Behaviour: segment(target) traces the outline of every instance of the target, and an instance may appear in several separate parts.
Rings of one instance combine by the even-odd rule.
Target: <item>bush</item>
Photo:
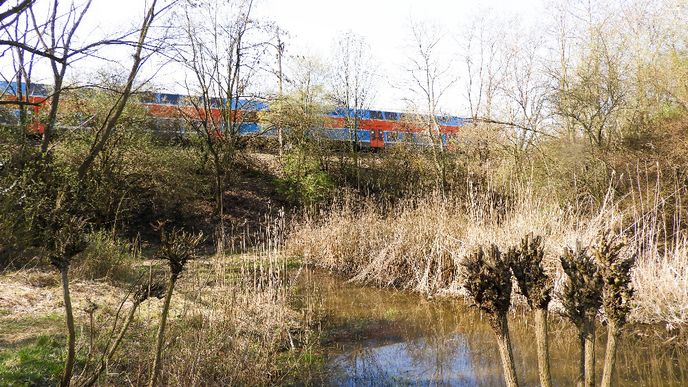
[[[74,259],[73,264],[73,273],[76,278],[93,280],[100,279],[106,279],[127,281],[132,275],[132,262],[135,258],[135,254],[129,244],[123,242],[104,231],[94,231],[87,236],[88,245],[85,250]]]
[[[184,222],[189,216],[188,205],[208,191],[207,180],[202,178],[204,171],[203,160],[193,148],[182,145],[173,145],[157,139],[151,133],[132,129],[121,129],[115,133],[111,139],[112,143],[99,155],[85,181],[81,182],[83,190],[81,207],[91,222],[101,229],[113,229],[131,236],[135,235],[134,229],[160,219],[166,219]],[[75,170],[87,150],[91,140],[91,133],[76,133],[65,135],[56,150],[56,159]]]
[[[25,263],[22,258],[29,258],[25,253],[34,248],[41,248],[45,247],[57,225],[57,219],[60,215],[74,209],[73,189],[76,185],[74,174],[67,168],[50,160],[43,160],[35,158],[15,167],[9,168],[0,175],[0,248],[5,250],[0,252],[3,265],[12,262],[16,265],[21,265]]]
[[[333,187],[333,184],[328,174],[321,169],[318,161],[309,155],[301,148],[294,148],[287,153],[284,161],[283,176],[277,180],[278,190],[285,195],[291,200],[307,206],[315,204],[327,198]]]

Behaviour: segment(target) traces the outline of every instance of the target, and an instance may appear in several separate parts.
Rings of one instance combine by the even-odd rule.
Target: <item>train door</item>
[[[370,144],[371,148],[384,148],[384,133],[382,130],[378,129],[371,129],[370,132]]]

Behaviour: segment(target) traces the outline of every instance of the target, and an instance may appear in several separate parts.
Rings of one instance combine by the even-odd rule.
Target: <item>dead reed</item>
[[[612,188],[602,201],[582,200],[576,203],[563,205],[544,193],[536,193],[526,184],[514,184],[502,195],[492,190],[468,185],[467,194],[460,197],[435,195],[412,197],[393,203],[363,199],[344,193],[330,210],[307,216],[291,227],[287,244],[289,254],[304,257],[307,262],[348,277],[353,281],[379,286],[411,290],[427,294],[464,295],[465,290],[457,276],[457,269],[465,256],[481,245],[517,246],[525,233],[540,234],[545,242],[543,268],[554,277],[554,292],[558,294],[563,283],[564,273],[557,258],[565,248],[581,243],[591,247],[603,230],[619,230],[628,240],[627,248],[637,252],[636,267],[630,276],[635,293],[628,318],[632,321],[664,324],[670,329],[688,322],[688,236],[681,226],[680,209],[680,196],[684,191],[678,189],[662,195],[660,189],[637,190],[622,198],[615,197]],[[561,301],[555,300],[551,307],[561,311]],[[674,217],[674,225],[666,223]]]

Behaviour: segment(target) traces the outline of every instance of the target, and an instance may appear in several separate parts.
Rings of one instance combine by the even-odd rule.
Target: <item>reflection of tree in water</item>
[[[355,350],[350,351],[344,355],[338,357],[333,365],[333,374],[338,385],[355,385],[362,383],[377,381],[383,384],[388,378],[388,374],[385,365],[380,362],[375,354],[376,348],[361,346]]]
[[[456,327],[461,325],[460,315],[450,311],[445,307],[438,307],[438,303],[420,303],[414,313],[414,319],[422,328],[424,332],[423,337],[406,340],[405,350],[409,357],[416,364],[424,366],[427,370],[428,379],[439,385],[450,385],[470,383],[474,379],[467,340],[457,332]]]
[[[484,339],[487,332],[475,314],[457,313],[457,309],[445,302],[430,302],[422,301],[407,305],[403,319],[388,332],[389,341],[366,342],[338,357],[333,363],[340,377],[336,383],[340,385],[354,385],[358,383],[380,385],[394,384],[429,385],[495,385],[501,382],[499,365],[492,341]]]
[[[354,286],[324,276],[315,278],[327,320],[323,329],[330,335],[329,342],[337,345],[339,355],[332,357],[328,364],[331,384],[349,386],[424,385],[503,385],[502,373],[493,333],[479,312],[470,309],[460,300],[428,301],[417,295],[395,291]],[[643,332],[651,333],[656,327],[637,327],[625,334],[626,339],[620,343],[614,385],[622,386],[639,385],[688,386],[688,355],[677,337],[675,345],[666,345],[652,336],[644,336]],[[550,345],[553,385],[570,385],[577,371],[578,347],[575,330],[571,324],[553,315],[550,322]],[[517,372],[523,386],[537,386],[538,382],[535,339],[529,314],[516,312],[510,316],[510,326]],[[598,357],[603,358],[605,335],[598,335]]]

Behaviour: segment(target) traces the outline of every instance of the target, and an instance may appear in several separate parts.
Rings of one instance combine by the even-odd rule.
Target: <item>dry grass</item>
[[[63,312],[62,290],[59,283],[59,274],[52,271],[48,272],[34,269],[22,271],[10,272],[0,275],[0,307],[8,317],[15,319],[27,316],[58,314]],[[75,300],[74,308],[78,312],[84,309],[89,299],[97,299],[101,304],[116,305],[118,298],[122,296],[124,292],[120,289],[106,283],[90,281],[75,281],[72,287],[74,293],[78,295]]]
[[[288,278],[283,263],[269,260],[255,254],[225,258],[216,257],[204,262],[198,262],[180,279],[170,314],[170,330],[167,335],[168,344],[163,355],[162,384],[168,385],[190,386],[195,385],[243,385],[248,383],[258,385],[275,383],[303,365],[296,361],[301,353],[309,351],[314,341],[309,318],[291,307],[293,294],[290,289],[293,278]],[[148,377],[151,356],[150,341],[131,340],[124,344],[123,353],[139,353],[141,358],[120,357],[118,366],[127,379],[115,378],[115,384],[129,380],[136,384],[145,384]],[[159,301],[142,307],[140,322],[146,327],[143,331],[152,332],[160,309]]]
[[[367,201],[354,210],[351,204],[360,199],[346,194],[328,213],[307,217],[291,232],[288,245],[290,253],[304,257],[309,262],[363,283],[400,288],[429,294],[464,295],[459,270],[461,260],[477,247],[494,243],[504,249],[516,245],[529,232],[543,236],[545,245],[545,267],[555,277],[555,296],[561,285],[562,271],[558,258],[566,247],[574,247],[577,241],[590,246],[602,230],[612,229],[618,236],[627,238],[628,244],[622,254],[638,253],[638,262],[632,279],[636,292],[632,321],[663,323],[670,327],[688,322],[688,237],[679,226],[668,227],[665,220],[675,218],[675,224],[680,226],[680,206],[669,207],[668,202],[679,203],[677,190],[661,198],[659,187],[636,191],[623,198],[615,198],[611,190],[601,203],[582,201],[573,205],[563,206],[545,193],[536,193],[526,184],[512,186],[502,196],[489,189],[482,190],[469,186],[463,197],[433,195],[413,198],[393,204]],[[554,308],[560,306],[555,297]]]
[[[183,386],[206,385],[256,385],[277,384],[312,366],[304,361],[317,345],[317,333],[312,328],[315,324],[309,307],[298,311],[294,306],[296,273],[287,270],[288,263],[281,252],[281,230],[284,226],[280,219],[262,231],[264,243],[250,254],[206,257],[191,262],[180,278],[173,297],[163,355],[162,384]],[[0,351],[21,350],[13,345],[24,345],[44,335],[59,337],[63,334],[61,291],[55,272],[27,271],[7,272],[0,279],[0,322],[12,322],[16,327],[15,338],[0,336]],[[82,360],[75,375],[89,375],[109,339],[120,329],[111,328],[119,313],[119,326],[131,306],[131,301],[122,302],[129,292],[126,287],[117,287],[104,281],[73,280],[71,285],[79,334],[77,345],[78,358]],[[140,306],[128,333],[98,385],[146,384],[153,357],[154,340],[163,300],[149,299]],[[161,275],[166,266],[163,262],[148,261],[138,269],[153,276]],[[86,308],[92,302],[98,306],[94,314],[94,326],[92,331]],[[52,329],[44,329],[47,323],[33,328],[27,322],[48,320]],[[89,343],[93,331],[94,347]]]

